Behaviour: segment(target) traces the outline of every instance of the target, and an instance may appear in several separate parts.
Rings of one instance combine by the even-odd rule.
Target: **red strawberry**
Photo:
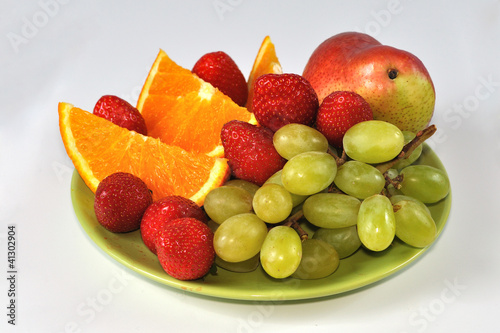
[[[368,103],[358,93],[347,91],[336,91],[327,96],[323,101],[319,108],[316,120],[316,127],[327,139],[331,145],[341,149],[342,142],[345,132],[351,127],[357,123],[364,121],[373,119],[373,113]]]
[[[252,182],[260,186],[271,176],[276,172],[283,168],[286,160],[278,154],[273,144],[273,133],[270,129],[250,124],[246,122],[236,120],[232,120],[224,125],[221,131],[221,139],[224,150],[225,156],[232,171],[233,176],[240,179]]]
[[[140,178],[129,173],[118,172],[110,175],[103,179],[99,184],[95,194],[94,209],[98,222],[107,229],[113,232],[129,232],[139,229],[142,217],[147,208],[152,202],[152,195],[147,186]]]
[[[213,233],[207,225],[197,219],[191,218],[181,218],[173,220],[161,230],[157,239],[156,246],[160,263],[166,273],[175,278],[181,280],[192,280],[201,278],[208,273],[214,262],[215,257],[215,253],[213,245]]]
[[[128,129],[147,136],[147,130],[144,118],[136,108],[126,101],[114,95],[105,95],[98,100],[94,108],[93,113],[96,115],[106,119],[121,127]]]
[[[198,60],[193,67],[192,72],[205,81],[211,84],[233,100],[237,104],[240,106],[245,106],[248,96],[248,89],[246,79],[234,61],[225,53],[221,51],[216,52],[207,53]]]
[[[252,110],[259,124],[269,128],[274,132],[283,126],[290,123],[300,123],[308,126],[312,126],[315,120],[319,105],[318,98],[316,93],[308,81],[301,76],[296,74],[266,74],[259,77],[255,83],[252,104]]]
[[[187,217],[195,218],[205,223],[209,221],[203,210],[190,199],[173,195],[165,197],[154,202],[147,208],[142,218],[140,227],[142,239],[144,243],[152,252],[156,254],[155,242],[159,232],[167,224],[171,221],[178,218]]]

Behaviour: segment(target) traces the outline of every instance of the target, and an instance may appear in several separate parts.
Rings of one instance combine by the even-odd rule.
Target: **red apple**
[[[369,35],[356,32],[345,32],[329,38],[319,45],[311,56],[302,75],[311,83],[317,94],[320,102],[332,92],[343,90],[354,91],[363,97],[369,104],[373,112],[374,119],[383,120],[394,124],[402,130],[416,132],[426,127],[429,123],[433,115],[435,102],[435,91],[433,83],[427,70],[421,61],[414,54],[392,47],[383,45]]]

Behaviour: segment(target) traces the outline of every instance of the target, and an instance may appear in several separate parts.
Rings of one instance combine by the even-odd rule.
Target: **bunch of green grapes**
[[[205,199],[204,208],[211,220],[217,265],[226,269],[238,272],[248,272],[261,265],[265,272],[272,277],[279,279],[290,277],[302,279],[316,279],[325,277],[336,271],[342,259],[349,257],[361,247],[371,251],[384,251],[397,237],[412,247],[427,247],[435,240],[437,233],[436,225],[426,205],[440,201],[448,195],[450,185],[446,173],[430,166],[413,164],[423,151],[419,145],[406,159],[397,159],[405,145],[415,137],[414,133],[400,131],[395,125],[381,121],[366,121],[353,126],[346,133],[344,139],[345,160],[339,158],[322,134],[314,128],[298,124],[290,124],[282,127],[274,135],[274,147],[287,161],[282,170],[273,175],[261,186],[237,179],[231,180],[222,186],[211,191]],[[303,233],[297,218],[311,226],[312,234]],[[376,167],[389,161],[395,161],[389,171],[381,171]]]

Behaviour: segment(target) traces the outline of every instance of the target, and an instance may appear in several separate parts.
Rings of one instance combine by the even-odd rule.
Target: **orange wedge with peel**
[[[117,172],[129,172],[141,178],[152,192],[154,201],[168,195],[178,195],[189,198],[201,206],[205,197],[210,190],[223,184],[231,174],[226,159],[189,152],[179,147],[165,144],[158,139],[142,135],[118,126],[89,112],[79,109],[68,103],[59,103],[59,126],[63,142],[67,152],[80,175],[89,188],[95,192],[100,181],[110,174]]]
[[[253,97],[254,85],[256,79],[262,75],[267,74],[281,74],[283,73],[281,65],[278,59],[275,51],[275,47],[271,40],[269,36],[266,36],[263,41],[256,57],[251,71],[247,82],[249,91],[246,107],[252,113],[251,106]]]
[[[159,139],[166,144],[178,146],[190,152],[218,157],[223,157],[223,148],[221,143],[220,134],[222,127],[226,122],[235,119],[256,124],[254,116],[245,108],[239,106],[215,87],[201,79],[190,71],[178,65],[168,57],[164,51],[160,50],[146,80],[138,100],[137,108],[145,120],[148,131],[148,135]]]

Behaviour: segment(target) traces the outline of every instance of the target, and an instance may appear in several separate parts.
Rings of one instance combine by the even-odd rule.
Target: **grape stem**
[[[431,125],[426,128],[416,133],[415,138],[405,145],[402,150],[400,154],[393,159],[387,162],[377,165],[377,169],[383,174],[387,171],[399,161],[404,159],[410,156],[414,150],[426,140],[432,136],[436,131],[437,129],[435,125]]]
[[[282,225],[285,226],[292,227],[299,235],[302,242],[308,239],[308,233],[302,228],[298,222],[304,215],[302,210],[299,210],[299,211],[289,217]]]
[[[333,156],[336,162],[337,166],[338,167],[342,165],[346,162],[347,157],[344,149],[342,152],[342,155],[339,157],[332,149],[328,148],[327,153],[328,153],[332,156]]]
[[[403,175],[399,175],[392,179],[388,176],[387,172],[383,174],[386,181],[386,187],[389,185],[391,185],[395,187],[396,189],[400,189],[401,188],[401,184],[400,184],[403,179]]]
[[[332,182],[332,183],[328,188],[328,193],[334,193],[341,194],[345,194],[344,192],[337,188],[334,182]]]

